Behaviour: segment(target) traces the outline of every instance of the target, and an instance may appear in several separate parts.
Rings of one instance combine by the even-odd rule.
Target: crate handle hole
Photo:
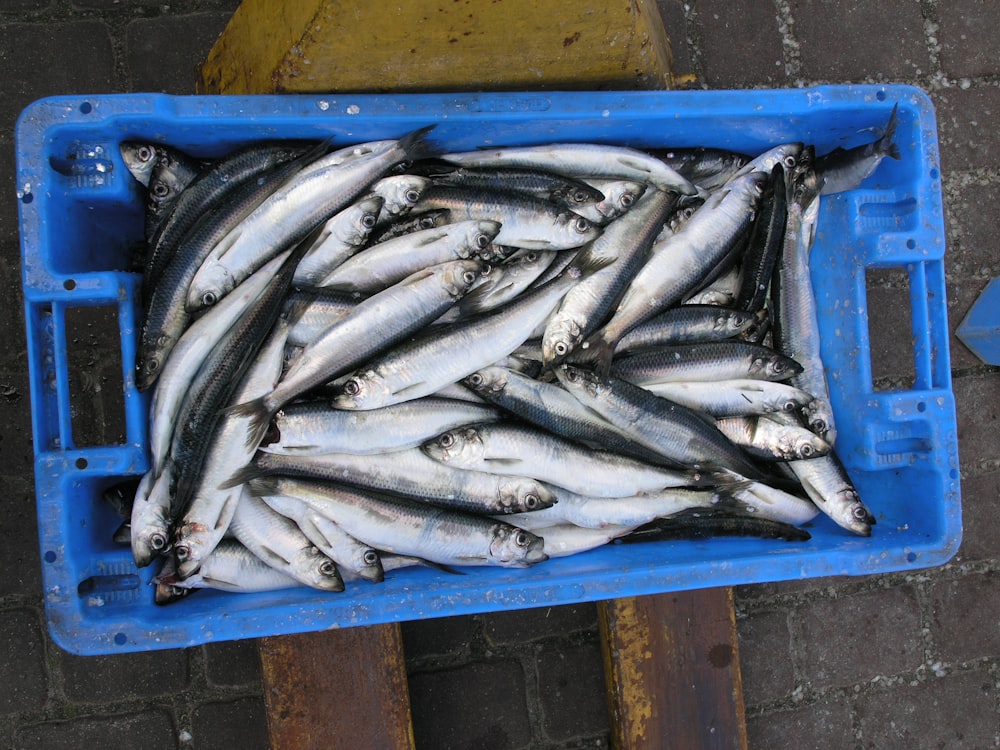
[[[89,101],[85,101],[79,105],[79,111],[85,115],[90,114],[93,110],[93,106]]]
[[[907,553],[906,558],[907,562],[912,563],[916,561],[917,557],[916,553],[915,553],[911,551]]]
[[[876,99],[879,101],[883,101],[886,99],[886,95],[885,91],[881,90],[876,93]]]
[[[54,551],[50,550],[44,553],[44,558],[46,562],[50,563],[54,563],[57,559],[57,555]]]
[[[75,280],[71,279],[67,279],[63,281],[63,286],[67,291],[71,291],[76,288],[76,284]]]
[[[939,177],[939,172],[936,168],[932,168],[929,174],[932,180],[937,180]]]
[[[21,201],[25,204],[29,204],[33,202],[33,192],[25,192],[21,197]]]
[[[76,469],[86,469],[88,466],[88,462],[86,458],[81,457],[76,459],[75,463]]]
[[[906,247],[911,250],[916,248],[916,244],[915,240],[911,238],[906,241]]]
[[[125,645],[128,639],[124,633],[120,632],[115,634],[114,639],[115,644],[120,646]]]
[[[916,407],[918,412],[922,412],[921,413],[926,411],[926,403],[921,401],[917,403]]]

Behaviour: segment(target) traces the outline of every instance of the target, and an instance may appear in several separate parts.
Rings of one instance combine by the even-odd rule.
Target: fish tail
[[[437,126],[432,124],[411,132],[401,138],[398,145],[406,153],[408,160],[413,161],[432,157],[440,153],[441,149],[430,142],[427,138],[428,134]]]
[[[245,481],[247,491],[250,496],[255,497],[266,497],[278,494],[278,480],[274,477],[269,477],[261,475],[256,467],[251,466],[237,472],[237,475],[244,471],[247,478]],[[247,472],[244,470],[252,469],[259,473]]]
[[[603,383],[607,383],[610,377],[610,373],[614,352],[614,344],[606,339],[600,331],[587,339],[582,345],[577,347],[568,358],[569,363],[587,367],[593,370]]]
[[[227,489],[241,485],[247,484],[252,495],[254,486],[257,482],[257,480],[275,482],[276,480],[264,478],[264,470],[254,464],[250,464],[235,471],[230,478],[219,484],[219,489]]]
[[[222,415],[229,416],[249,418],[246,441],[247,450],[256,450],[262,443],[267,434],[270,423],[273,416],[273,412],[265,395],[242,403],[233,405],[222,410]]]
[[[893,105],[893,108],[883,136],[879,142],[879,150],[891,158],[898,160],[902,159],[898,146],[894,141],[895,132],[897,124],[897,117],[898,103]]]

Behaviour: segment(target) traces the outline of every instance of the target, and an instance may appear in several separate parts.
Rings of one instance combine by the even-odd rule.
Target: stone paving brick
[[[836,576],[832,577],[824,577],[796,579],[747,585],[735,587],[737,606],[742,601],[751,602],[780,595],[804,594],[822,589],[836,588],[852,581],[851,577]]]
[[[410,678],[410,695],[416,746],[446,750],[510,750],[526,747],[531,739],[525,693],[524,675],[520,664],[512,660],[476,662],[449,670],[414,674]]]
[[[1000,558],[1000,516],[997,512],[996,502],[1000,494],[1000,471],[970,478],[964,478],[961,482],[961,489],[963,528],[963,540],[954,562],[964,562]]]
[[[843,750],[854,747],[850,706],[841,699],[835,699],[784,711],[769,713],[748,719],[748,747],[772,750]]]
[[[8,542],[0,546],[0,569],[5,572],[0,578],[0,596],[14,595],[37,596],[41,589],[41,563],[34,491],[28,487],[16,487],[11,480],[0,510],[0,528],[11,530],[17,529],[17,533],[8,535]],[[1,447],[11,436],[4,436]]]
[[[47,686],[44,643],[38,613],[29,609],[15,609],[0,613],[0,683],[5,687],[0,693],[0,715],[40,709],[47,701]]]
[[[33,100],[50,95],[105,93],[116,90],[113,75],[114,61],[108,27],[100,21],[80,21],[37,24],[0,24],[0,66],[5,71],[0,83],[0,131],[12,132],[15,119],[22,109]]]
[[[479,628],[477,616],[460,615],[451,617],[409,621],[401,623],[401,630],[405,655],[408,660],[432,655],[457,654],[468,654],[471,642]]]
[[[741,676],[746,703],[750,706],[782,698],[790,693],[795,685],[795,677],[790,652],[790,633],[788,627],[788,614],[785,610],[757,611],[748,616],[737,619]]]
[[[875,78],[882,80],[912,79],[916,75],[928,73],[930,61],[924,34],[920,4],[906,0],[891,0],[880,3],[863,2],[858,0],[793,0],[790,4],[794,24],[794,34],[799,44],[801,68],[803,78],[843,82]]]
[[[688,32],[683,0],[658,0],[657,4],[663,18],[664,25],[670,42],[673,64],[672,69],[675,79],[678,79],[678,87],[682,87],[685,79],[693,77],[695,73],[691,54],[691,50],[686,38]]]
[[[955,395],[956,405],[960,463],[964,466],[974,465],[983,460],[1000,458],[1000,437],[997,420],[1000,413],[1000,376],[993,374],[978,376],[964,376],[953,379],[953,391]]]
[[[506,612],[494,612],[483,616],[485,635],[492,644],[518,644],[541,638],[565,635],[571,633],[591,630],[597,632],[597,606],[594,602],[574,605],[564,605]]]
[[[995,747],[995,737],[998,727],[995,705],[995,690],[993,677],[984,673],[968,673],[929,680],[916,686],[902,686],[868,695],[859,701],[860,728],[863,747],[878,750],[885,748],[979,748]]]
[[[126,28],[127,57],[131,73],[130,84],[134,91],[155,91],[173,94],[194,94],[198,63],[202,62],[230,18],[229,13],[197,13],[183,16],[134,20]]]
[[[874,272],[868,274],[867,299],[871,368],[873,380],[885,377],[901,378],[911,385],[915,377],[915,368],[912,317],[909,313],[910,305],[908,276],[903,269],[892,269],[891,277],[883,272],[882,277],[892,279],[890,287],[883,286],[874,277],[879,275]]]
[[[1000,72],[1000,39],[995,32],[1000,22],[1000,5],[990,0],[941,0],[938,4],[938,29],[937,38],[941,47],[940,56],[941,64],[946,74],[952,77],[991,75]]]
[[[777,87],[787,83],[782,55],[782,41],[779,33],[776,15],[769,6],[766,12],[761,12],[761,4],[752,0],[709,0],[697,3],[697,21],[701,38],[702,63],[704,68],[705,83],[712,88],[743,88],[753,86]]]
[[[152,710],[136,714],[94,716],[59,722],[53,722],[23,727],[17,734],[17,750],[79,750],[83,748],[100,748],[104,750],[133,750],[140,747],[144,750],[172,750],[178,747],[178,740],[171,716],[165,710]]]
[[[10,140],[0,141],[0,193],[4,198],[0,203],[0,248],[4,260],[3,267],[14,270],[19,269],[19,223],[18,208],[19,202],[16,198],[16,151],[11,133]]]
[[[952,281],[947,284],[947,303],[950,333],[949,345],[951,366],[955,369],[960,369],[981,365],[982,361],[955,335],[955,331],[962,322],[989,282],[985,279]]]
[[[923,650],[920,637],[920,611],[914,592],[908,585],[805,603],[793,616],[799,623],[801,640],[794,646],[801,650],[803,674],[812,688],[839,685],[850,685],[877,675],[890,675],[914,669],[923,661]]]
[[[137,696],[150,697],[170,694],[186,687],[189,679],[188,656],[187,651],[179,649],[158,651],[83,657],[59,651],[66,695],[70,700],[82,702],[105,702]]]
[[[32,474],[34,457],[30,390],[26,359],[23,353],[18,354],[5,352],[6,365],[0,369],[0,402],[5,410],[5,423],[3,433],[0,437],[0,473],[17,477],[30,478]],[[20,363],[24,369],[17,369]]]
[[[600,645],[595,643],[568,647],[554,647],[543,652],[538,659],[539,689],[545,735],[552,741],[564,741],[577,737],[583,737],[609,731],[609,722],[603,665]]]
[[[206,658],[207,676],[210,683],[219,686],[238,686],[260,684],[261,676],[261,668],[256,639],[238,640],[207,644],[203,647]]]
[[[932,637],[936,645],[937,657],[947,663],[960,662],[1000,655],[1000,597],[996,595],[1000,574],[995,573],[964,575],[954,580],[941,580],[928,585],[928,595]]]
[[[942,170],[946,174],[956,170],[969,170],[985,168],[997,168],[1000,164],[1000,136],[993,125],[1000,116],[1000,89],[993,86],[978,86],[968,89],[954,87],[933,91],[930,95],[935,107],[941,157]]]
[[[949,203],[947,210],[949,245],[945,256],[946,270],[951,278],[990,278],[1000,275],[1000,239],[995,231],[995,220],[989,211],[984,211],[982,207],[996,205],[1000,198],[1000,185],[970,185],[961,188],[956,199]]]
[[[200,705],[194,712],[192,724],[192,733],[196,750],[211,750],[215,748],[243,748],[252,749],[269,747],[266,707],[262,696],[227,701],[213,702]]]

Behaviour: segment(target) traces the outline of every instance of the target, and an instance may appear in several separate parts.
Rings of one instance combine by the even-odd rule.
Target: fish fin
[[[251,494],[258,480],[265,481],[263,470],[253,464],[239,468],[230,477],[219,485],[219,489],[227,489],[236,487],[242,484],[248,484]]]
[[[400,139],[399,146],[406,154],[409,161],[414,161],[431,157],[441,153],[442,149],[430,143],[427,139],[428,134],[437,126],[434,123],[411,132]]]
[[[438,570],[453,575],[467,575],[467,573],[454,567],[421,558],[414,558],[416,564]]]
[[[897,119],[898,103],[895,103],[891,112],[889,120],[886,126],[884,134],[879,142],[879,150],[895,160],[901,160],[901,155],[898,147],[894,140],[897,123]]]
[[[243,403],[232,405],[222,410],[220,414],[228,416],[246,417],[251,420],[247,431],[246,446],[248,450],[256,450],[264,440],[273,416],[273,413],[267,403],[267,395]]]
[[[614,344],[604,338],[600,331],[589,338],[580,346],[576,348],[569,358],[570,363],[583,365],[591,367],[602,383],[607,384],[610,378],[610,373],[614,352]]]
[[[504,289],[509,288],[510,284],[500,288],[492,287],[485,284],[474,288],[463,296],[456,304],[462,314],[475,315],[485,311],[488,308],[484,306],[489,297]]]
[[[485,458],[484,461],[488,466],[507,467],[511,467],[523,464],[523,460],[515,458]]]

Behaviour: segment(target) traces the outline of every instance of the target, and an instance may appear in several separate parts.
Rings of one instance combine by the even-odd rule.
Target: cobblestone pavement
[[[1000,368],[985,366],[952,336],[952,373],[957,404],[965,533],[959,554],[943,568],[859,578],[832,578],[739,587],[737,602],[742,668],[752,748],[983,748],[1000,746],[1000,522],[995,507],[1000,491]],[[995,229],[1000,191],[1000,143],[995,118],[1000,112],[1000,5],[980,0],[886,0],[880,3],[840,0],[659,0],[674,47],[676,71],[697,88],[766,88],[852,82],[900,82],[927,89],[937,109],[947,213],[948,310],[953,331],[990,278],[1000,276],[1000,236]],[[0,365],[0,398],[8,417],[0,439],[0,470],[6,491],[0,514],[4,540],[0,555],[0,748],[266,748],[267,736],[256,644],[245,641],[145,654],[77,658],[58,649],[47,636],[42,607],[23,316],[19,311],[4,320]],[[406,623],[403,629],[418,747],[480,750],[603,748],[609,741],[595,606],[579,605]],[[12,125],[18,112],[33,99],[52,94],[145,91],[192,93],[195,70],[237,4],[235,0],[192,0],[169,5],[149,0],[6,0],[0,11],[0,238],[0,283],[11,301],[20,297]],[[907,315],[906,296],[891,277],[869,279],[870,306],[888,328]],[[877,367],[882,384],[890,386],[913,369],[905,349],[887,341]],[[108,378],[93,357],[79,364],[99,380]],[[114,427],[95,425],[95,441]]]

